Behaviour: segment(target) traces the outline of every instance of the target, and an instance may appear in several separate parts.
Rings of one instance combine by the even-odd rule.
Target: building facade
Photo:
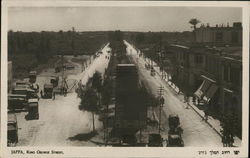
[[[201,25],[201,27],[196,29],[194,32],[195,32],[195,36],[196,42],[201,43],[225,43],[233,45],[241,45],[242,43],[242,26],[240,22],[235,22],[237,23],[233,23],[233,26],[228,26],[230,25],[225,26],[221,25],[221,26],[216,25],[215,27],[210,27],[208,24],[207,26]]]
[[[235,31],[239,33],[238,38],[242,37],[239,24],[234,24],[234,27],[229,27],[219,28],[217,31],[223,32],[223,40],[219,42],[215,40],[212,34],[216,33],[215,28],[206,27],[197,29],[196,33],[197,41],[206,43],[196,43],[184,45],[179,45],[173,44],[169,46],[167,50],[168,54],[172,54],[171,61],[171,76],[172,80],[186,96],[194,96],[209,107],[210,110],[214,111],[219,119],[223,119],[222,117],[234,115],[236,117],[237,127],[237,135],[241,138],[242,116],[242,51],[241,40],[238,39],[239,43],[229,44],[233,43],[234,33],[228,33],[228,31]],[[204,34],[199,33],[202,29]],[[233,35],[230,38],[229,35]],[[205,42],[211,42],[209,44]]]

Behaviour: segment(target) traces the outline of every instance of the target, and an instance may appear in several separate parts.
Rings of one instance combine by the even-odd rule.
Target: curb
[[[211,123],[207,121],[204,121],[220,136],[221,138],[222,136],[222,134],[216,129],[215,129]],[[204,118],[193,106],[195,105],[192,105],[188,102],[187,104],[202,118],[204,119]],[[177,92],[176,91],[169,83],[164,80],[163,81],[169,85],[176,93],[177,94],[179,93]],[[158,71],[156,71],[158,75],[160,75]]]

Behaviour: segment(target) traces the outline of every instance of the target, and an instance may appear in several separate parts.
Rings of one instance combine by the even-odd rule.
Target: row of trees
[[[99,113],[100,110],[104,105],[106,109],[107,108],[111,102],[113,94],[113,87],[114,81],[112,77],[113,73],[114,74],[116,62],[116,57],[114,53],[118,54],[118,52],[122,52],[124,50],[122,49],[121,48],[122,34],[120,31],[110,32],[109,33],[110,47],[112,50],[112,54],[110,58],[110,61],[108,65],[108,67],[105,71],[104,78],[103,80],[101,73],[97,71],[94,73],[93,77],[88,80],[88,82],[85,87],[83,86],[82,85],[79,91],[80,93],[81,102],[79,106],[79,109],[83,111],[88,111],[92,113],[93,129],[93,133],[95,130],[95,114]]]
[[[35,69],[38,65],[43,64],[47,64],[49,59],[53,56],[57,54],[69,54],[74,55],[83,54],[90,55],[96,53],[97,49],[107,42],[108,38],[108,32],[79,32],[71,31],[63,32],[65,31],[53,32],[46,31],[38,32],[23,32],[19,31],[15,32],[11,30],[8,33],[8,60],[13,61],[13,71],[14,77],[19,77],[20,74],[26,74],[31,69]]]
[[[103,81],[102,76],[100,72],[96,71],[93,76],[93,77],[90,78],[87,83],[86,86],[81,85],[81,83],[78,85],[80,85],[78,88],[78,95],[81,99],[81,102],[79,106],[79,110],[86,111],[88,111],[92,113],[93,125],[93,133],[95,130],[95,114],[99,112],[100,109],[102,104],[101,99],[103,98],[106,102],[107,97],[105,95],[101,95],[107,91],[103,91],[106,89],[106,83],[103,84]]]

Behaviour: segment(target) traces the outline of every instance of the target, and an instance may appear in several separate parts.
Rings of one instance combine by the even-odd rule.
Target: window
[[[217,32],[215,38],[216,36],[216,42],[221,42],[223,39],[223,33],[221,32]]]

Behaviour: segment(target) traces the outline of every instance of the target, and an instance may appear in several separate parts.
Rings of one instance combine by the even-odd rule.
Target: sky
[[[171,7],[167,6],[153,7],[111,7],[103,6],[101,7],[91,6],[89,7],[10,7],[8,11],[8,30],[29,32],[32,31],[57,31],[61,30],[66,31],[71,30],[73,26],[76,31],[104,31],[111,30],[134,31],[165,31],[169,32],[176,31],[191,31],[191,25],[187,22],[192,18],[196,18],[205,24],[209,23],[211,27],[217,24],[222,24],[226,25],[228,22],[231,26],[235,22],[242,22],[242,12],[241,8],[217,7]]]

